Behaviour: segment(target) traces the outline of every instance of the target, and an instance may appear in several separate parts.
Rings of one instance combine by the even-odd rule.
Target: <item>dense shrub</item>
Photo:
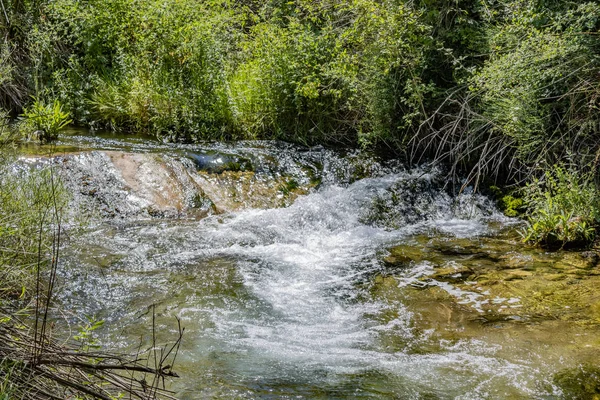
[[[327,0],[259,1],[120,0],[9,2],[5,22],[0,17],[0,106],[11,111],[13,117],[32,107],[30,97],[59,100],[77,124],[137,133],[150,133],[166,140],[193,141],[210,139],[277,138],[306,143],[341,143],[366,146],[387,146],[416,160],[427,158],[448,163],[453,172],[470,172],[469,179],[478,186],[482,177],[521,180],[529,178],[532,166],[561,162],[569,154],[579,154],[582,165],[590,162],[600,148],[599,93],[597,77],[600,72],[600,6],[595,2],[518,0],[503,1],[447,0]]]
[[[551,248],[561,248],[567,246],[588,246],[595,240],[600,223],[600,191],[595,184],[591,173],[583,174],[578,170],[568,167],[555,165],[546,173],[542,179],[535,179],[524,191],[525,202],[529,210],[527,214],[528,226],[523,234],[525,241]]]
[[[600,18],[600,8],[597,3],[560,1],[548,2],[514,0],[505,2],[480,2],[481,7],[474,6],[474,2],[458,2],[464,12],[456,11],[455,26],[459,29],[453,34],[437,31],[453,70],[452,81],[445,92],[434,104],[437,109],[429,108],[429,117],[412,138],[413,154],[425,153],[428,157],[451,164],[454,170],[470,172],[469,179],[476,185],[485,177],[522,181],[530,177],[533,166],[554,164],[562,161],[570,154],[578,154],[582,165],[591,162],[600,147],[600,127],[598,113],[600,86],[596,83],[600,70],[600,39],[597,35]],[[433,68],[434,76],[448,76]],[[463,43],[457,43],[457,36],[465,38]],[[441,89],[444,83],[438,83],[437,90]]]
[[[348,3],[322,1],[318,3],[300,2],[286,14],[255,25],[242,45],[242,63],[236,67],[230,85],[236,121],[240,128],[252,136],[263,133],[293,140],[326,142],[369,143],[381,140],[390,140],[420,112],[421,95],[428,90],[419,77],[425,67],[422,54],[430,29],[419,21],[419,13],[405,4],[395,1],[379,2],[364,0]]]
[[[597,113],[590,111],[597,107],[598,87],[593,84],[600,69],[598,41],[589,39],[587,33],[595,29],[600,15],[600,5],[585,2],[566,13],[562,9],[555,12],[532,7],[520,8],[511,13],[514,19],[498,28],[490,37],[491,56],[484,66],[472,77],[473,89],[480,97],[479,106],[495,134],[504,136],[508,146],[513,148],[518,159],[527,164],[545,159],[564,156],[567,151],[579,147],[587,141],[596,140],[599,134]]]
[[[79,94],[75,104],[70,104],[80,122],[89,124],[134,132],[152,133],[171,140],[187,140],[224,137],[231,129],[225,82],[224,46],[219,43],[220,36],[228,36],[221,27],[228,23],[227,15],[211,15],[212,11],[193,2],[171,1],[164,2],[119,0],[82,2],[70,0],[62,0],[49,4],[48,12],[72,48],[71,60],[57,74],[60,78],[52,89],[60,92],[59,97],[72,98],[71,91]],[[73,70],[85,73],[87,78],[82,82],[81,76],[69,72]]]

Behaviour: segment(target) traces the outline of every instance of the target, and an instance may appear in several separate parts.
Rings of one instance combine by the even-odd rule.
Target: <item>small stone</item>
[[[423,251],[419,248],[415,246],[401,245],[393,248],[389,250],[390,254],[383,259],[384,262],[392,266],[408,266],[412,262],[419,262],[423,260]]]
[[[460,264],[455,263],[451,263],[450,265],[436,270],[436,271],[432,278],[439,281],[454,282],[463,282],[473,274],[473,272],[470,268]]]

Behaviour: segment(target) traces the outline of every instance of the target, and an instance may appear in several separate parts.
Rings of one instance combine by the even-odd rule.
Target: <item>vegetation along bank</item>
[[[109,0],[3,1],[0,22],[0,104],[6,118],[24,118],[14,133],[4,135],[5,140],[35,133],[43,140],[51,140],[65,123],[154,135],[168,141],[276,139],[309,144],[338,144],[384,149],[413,162],[442,161],[452,173],[459,172],[473,185],[534,182],[535,189],[506,198],[507,208],[514,211],[514,199],[523,198],[537,227],[526,235],[531,241],[555,246],[572,241],[590,242],[599,215],[577,208],[585,200],[597,210],[597,167],[600,150],[599,92],[600,42],[598,34],[600,7],[597,2],[520,0],[432,0],[278,1]],[[562,204],[545,204],[544,194],[559,194]],[[549,235],[547,226],[562,224],[561,232]],[[588,198],[574,198],[571,192],[585,192]]]

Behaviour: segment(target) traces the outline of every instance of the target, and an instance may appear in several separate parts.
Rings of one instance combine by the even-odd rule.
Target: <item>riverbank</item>
[[[364,148],[384,148],[415,163],[433,159],[451,166],[477,186],[485,178],[509,183],[525,180],[558,163],[572,163],[579,170],[586,170],[597,158],[599,148],[597,75],[600,68],[598,28],[600,9],[595,2],[537,2],[516,0],[486,4],[471,0],[449,3],[434,1],[386,1],[358,0],[346,5],[326,0],[282,3],[132,0],[90,1],[61,0],[7,5],[0,26],[3,39],[0,43],[0,107],[12,118],[25,115],[18,131],[28,137],[35,130],[43,140],[54,138],[58,129],[70,121],[84,127],[155,136],[171,142],[197,142],[205,140],[277,139],[308,145],[345,145]]]

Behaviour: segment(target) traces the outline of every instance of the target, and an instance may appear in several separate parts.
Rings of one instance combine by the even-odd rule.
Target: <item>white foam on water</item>
[[[212,344],[212,356],[223,360],[223,369],[240,381],[286,382],[312,386],[342,384],[355,375],[378,371],[386,382],[396,382],[398,387],[389,389],[392,394],[404,387],[436,392],[441,386],[449,393],[463,393],[463,398],[485,398],[499,380],[528,395],[535,385],[528,377],[535,375],[530,367],[494,358],[494,351],[474,342],[443,347],[437,354],[412,354],[402,349],[389,349],[382,345],[382,335],[393,336],[400,342],[426,341],[430,334],[413,332],[412,316],[401,303],[386,304],[370,299],[361,286],[382,270],[377,255],[383,249],[420,230],[434,229],[460,237],[477,236],[489,232],[482,212],[470,219],[458,218],[447,195],[440,191],[433,194],[435,213],[426,215],[417,223],[390,229],[377,224],[364,223],[364,215],[375,199],[401,179],[417,179],[420,173],[402,173],[361,180],[347,187],[331,186],[302,197],[288,208],[246,211],[173,226],[157,224],[117,231],[107,246],[124,257],[120,268],[131,272],[121,277],[110,277],[110,283],[118,282],[124,289],[111,305],[120,308],[143,278],[129,280],[133,271],[161,273],[195,265],[199,275],[208,261],[221,256],[235,264],[235,280],[242,287],[234,292],[212,293],[209,300],[191,294],[175,313],[188,321],[208,318],[211,329],[196,332],[188,340]],[[404,276],[399,286],[409,285],[431,271],[432,265],[420,263]],[[150,285],[169,293],[177,293],[177,287],[169,287],[169,279],[152,277]],[[380,320],[377,316],[391,310],[399,316],[391,320]],[[466,301],[479,301],[463,293]],[[187,358],[191,363],[195,354],[187,354]]]

